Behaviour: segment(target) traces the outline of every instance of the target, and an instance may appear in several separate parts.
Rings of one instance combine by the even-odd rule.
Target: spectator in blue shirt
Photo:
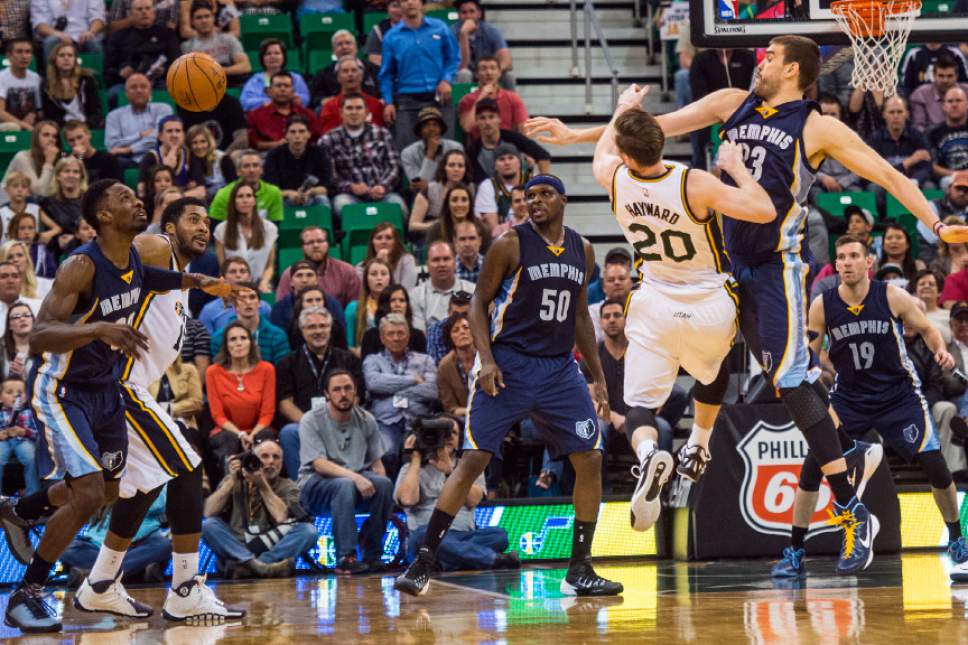
[[[417,139],[414,131],[419,111],[429,105],[440,107],[447,128],[452,130],[454,125],[454,110],[451,100],[452,87],[460,59],[458,44],[453,34],[444,21],[425,17],[422,0],[401,0],[403,19],[385,35],[382,50],[382,63],[378,78],[384,105],[384,120],[387,125],[395,124],[395,136],[398,150],[402,150]]]
[[[287,70],[287,54],[285,45],[282,41],[274,38],[265,40],[261,43],[259,50],[259,60],[264,70],[255,73],[244,85],[240,97],[242,107],[247,113],[271,102],[265,90],[270,86],[272,77],[275,73]],[[301,74],[290,71],[298,103],[307,108],[310,104],[310,92],[307,84]]]
[[[202,307],[199,317],[200,322],[204,325],[210,334],[225,327],[235,319],[235,309],[230,299],[215,298]],[[251,271],[246,260],[240,257],[233,257],[225,259],[221,268],[221,276],[230,283],[234,284],[251,281]],[[260,301],[260,314],[268,320],[271,316],[271,307],[266,301]],[[215,347],[216,354],[219,347]]]
[[[456,0],[455,5],[459,13],[459,22],[451,26],[452,31],[459,44],[460,60],[456,81],[460,83],[472,82],[476,80],[475,74],[478,61],[485,57],[492,57],[498,61],[501,74],[500,85],[507,90],[515,90],[514,78],[511,73],[512,67],[512,57],[505,38],[498,28],[485,21],[483,9],[479,0]]]
[[[124,168],[136,167],[147,152],[155,147],[157,142],[158,124],[161,118],[174,114],[171,106],[165,103],[151,101],[151,83],[145,75],[136,73],[129,76],[125,82],[124,88],[129,104],[108,112],[106,119],[105,146]]]

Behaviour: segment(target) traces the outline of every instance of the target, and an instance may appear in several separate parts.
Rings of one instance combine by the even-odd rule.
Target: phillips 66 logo
[[[778,426],[759,421],[736,447],[744,461],[745,471],[740,493],[739,505],[744,519],[750,527],[762,533],[788,536],[793,518],[793,507],[801,466],[808,449],[807,444],[799,430],[791,423]],[[827,483],[824,479],[820,488],[816,507],[809,526],[809,535],[836,530],[827,524],[827,509],[832,507],[832,495]]]

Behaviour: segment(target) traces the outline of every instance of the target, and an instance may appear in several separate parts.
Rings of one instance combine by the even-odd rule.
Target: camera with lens
[[[435,456],[440,448],[444,447],[453,429],[453,420],[445,418],[419,418],[414,422],[411,434],[415,437],[413,448],[404,449],[404,454],[408,456],[415,451],[419,452],[424,461]]]
[[[233,456],[231,459],[236,459],[240,460],[242,470],[250,474],[258,473],[262,468],[262,463],[260,458],[251,451],[247,451]]]

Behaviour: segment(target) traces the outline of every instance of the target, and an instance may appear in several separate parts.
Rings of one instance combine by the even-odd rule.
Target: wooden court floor
[[[230,644],[289,645],[296,643],[563,643],[699,642],[720,645],[735,643],[920,643],[968,643],[968,587],[949,584],[947,558],[938,552],[879,557],[868,571],[853,579],[834,576],[832,558],[808,560],[811,575],[803,585],[773,585],[766,561],[725,561],[709,563],[637,562],[611,563],[599,567],[603,574],[625,583],[625,595],[612,599],[570,599],[561,597],[557,587],[565,571],[559,567],[534,567],[511,573],[451,574],[433,583],[426,597],[401,596],[392,589],[392,577],[302,577],[292,580],[217,583],[219,597],[248,609],[248,616],[240,623],[209,627],[171,626],[158,616],[139,623],[66,609],[64,633],[50,636],[22,636],[15,630],[0,626],[0,639],[3,643],[121,645],[129,644],[200,645]],[[160,608],[164,588],[131,589],[136,598]],[[0,611],[6,606],[6,592],[0,598]],[[58,603],[71,599],[59,592]]]

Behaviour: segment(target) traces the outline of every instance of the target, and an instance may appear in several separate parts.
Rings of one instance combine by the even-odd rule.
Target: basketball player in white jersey
[[[616,220],[643,261],[641,286],[629,296],[626,330],[629,345],[625,359],[624,399],[629,408],[624,428],[640,462],[631,507],[633,529],[644,531],[653,525],[660,512],[659,492],[671,474],[673,456],[657,448],[656,411],[665,404],[681,367],[697,380],[694,392],[695,418],[691,436],[679,455],[679,474],[696,482],[709,462],[708,441],[729,379],[724,363],[737,331],[737,297],[733,294],[717,213],[752,222],[768,222],[777,216],[772,200],[744,166],[739,147],[727,142],[719,148],[719,168],[731,176],[738,186],[728,186],[707,172],[662,159],[664,136],[655,118],[638,107],[648,89],[633,85],[622,94],[612,120],[596,144],[592,170],[597,182],[608,191]]]
[[[201,459],[185,435],[189,430],[174,420],[149,392],[149,386],[160,380],[179,355],[184,338],[187,313],[187,291],[170,291],[161,293],[151,291],[145,298],[132,326],[148,338],[148,349],[137,358],[127,358],[122,367],[121,380],[129,442],[127,466],[120,485],[120,498],[113,510],[109,530],[92,570],[75,595],[74,606],[80,610],[143,618],[152,615],[152,608],[131,598],[119,581],[121,562],[147,511],[167,483],[167,510],[172,533],[173,581],[164,605],[163,616],[171,621],[208,622],[241,618],[246,612],[226,607],[205,584],[205,577],[198,574],[198,548],[202,522]],[[209,238],[205,201],[184,197],[167,206],[160,221],[164,235],[142,234],[134,241],[144,264],[179,271],[206,250]]]

